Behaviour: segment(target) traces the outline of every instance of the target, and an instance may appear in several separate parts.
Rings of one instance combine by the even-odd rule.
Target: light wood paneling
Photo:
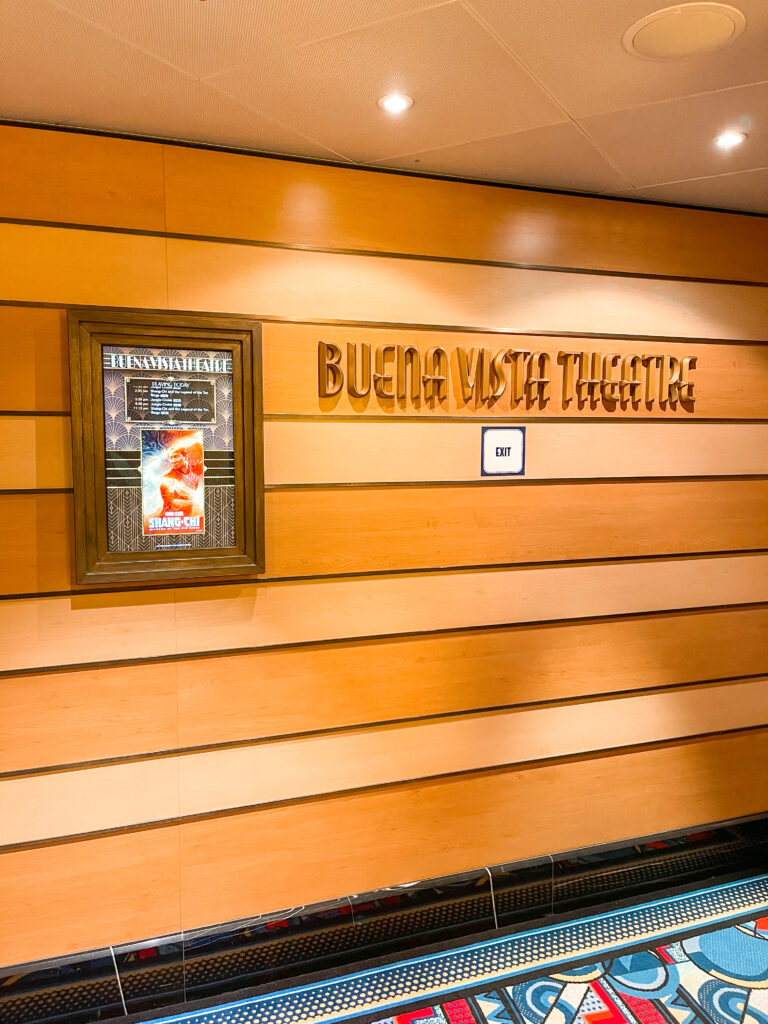
[[[0,845],[9,845],[83,834],[150,822],[177,818],[179,813],[179,758],[170,757],[133,761],[122,764],[28,776],[0,781]]]
[[[303,797],[406,780],[555,757],[579,755],[604,748],[647,743],[768,724],[768,679],[739,683],[717,685],[562,706],[491,713],[426,723],[413,723],[188,755],[178,758],[181,815]],[[49,793],[41,786],[41,818],[50,798]],[[23,780],[6,784],[22,787]]]
[[[160,231],[165,230],[163,148],[156,144],[3,125],[0,129],[0,147],[4,155],[0,169],[1,213],[3,217]]]
[[[20,417],[0,417],[0,488],[4,490],[46,488],[66,488],[72,486],[71,457],[70,418],[57,416],[43,417],[24,416]]]
[[[167,226],[169,231],[327,247],[352,248],[560,266],[595,268],[646,273],[768,281],[764,226],[758,219],[490,187],[280,161],[176,147],[166,147]]]
[[[171,238],[167,240],[168,278],[168,303],[171,308],[229,312],[307,320],[315,318],[481,328],[633,334],[745,340],[764,340],[768,305],[768,289],[726,284],[718,285],[678,281],[575,275],[565,273],[275,249]]]
[[[172,749],[178,745],[177,712],[177,665],[149,663],[100,669],[12,676],[0,679],[0,772],[18,771],[38,767]]]
[[[503,417],[572,416],[587,419],[597,416],[636,419],[650,416],[689,420],[699,417],[768,418],[768,346],[707,343],[577,338],[323,326],[268,322],[263,327],[265,408],[267,414],[336,415],[418,415],[428,418],[435,415]],[[695,399],[693,408],[657,403],[636,409],[607,411],[602,402],[562,405],[562,367],[554,360],[559,351],[631,354],[662,353],[683,358],[695,356],[698,362],[691,373]],[[423,356],[432,347],[442,347],[450,354],[452,386],[445,401],[414,404],[411,400],[380,399],[374,393],[362,399],[351,398],[345,388],[340,394],[327,399],[318,397],[317,353],[319,340],[335,344],[342,350],[342,366],[347,380],[347,344],[379,346],[394,345],[415,347]],[[478,411],[460,397],[456,348],[475,349],[484,348],[494,353],[510,348],[527,352],[546,351],[553,355],[552,399],[544,406],[511,403],[509,387],[498,401]]]
[[[12,964],[179,931],[180,921],[179,842],[177,825],[164,828],[2,854],[0,858],[0,904],[3,908],[0,936],[0,964]]]
[[[299,421],[281,420],[264,423],[266,485],[462,482],[483,480],[480,472],[481,422],[457,422]],[[686,476],[761,475],[768,473],[768,424],[672,423],[526,423],[526,480],[540,480]],[[72,487],[70,417],[0,417],[0,477],[3,489],[65,488]]]
[[[768,777],[755,771],[755,750],[768,739],[768,729],[744,734],[520,769],[503,770],[399,786],[125,834],[2,854],[0,859],[5,926],[0,941],[0,963],[11,963],[173,932],[180,926],[191,928],[327,898],[506,861],[761,811],[768,800]],[[297,864],[306,863],[307,851],[312,850],[312,871],[297,872]]]
[[[0,416],[0,490],[27,490],[39,488],[72,488],[71,416]]]
[[[69,409],[69,392],[66,337],[66,318],[63,310],[48,308],[0,306],[0,352],[2,356],[3,373],[0,377],[0,410],[62,411]]]
[[[82,593],[73,597],[11,600],[0,602],[0,669],[44,667],[112,660],[133,656],[146,658],[175,652],[174,592],[148,590],[105,594]]]
[[[166,241],[163,237],[0,223],[0,299],[21,302],[129,306],[156,308],[167,308]]]
[[[339,414],[361,416],[389,414],[473,416],[491,419],[495,416],[578,416],[586,419],[609,415],[611,419],[657,417],[688,420],[699,418],[768,418],[768,346],[687,342],[598,340],[588,339],[371,328],[347,328],[268,322],[263,325],[265,410],[267,414],[321,415],[328,418]],[[468,349],[482,347],[495,351],[508,347],[525,350],[618,352],[623,355],[640,351],[665,353],[682,358],[695,355],[698,363],[693,373],[696,400],[693,409],[667,405],[607,413],[601,404],[563,409],[557,397],[560,377],[555,374],[555,397],[548,405],[512,408],[504,399],[479,413],[458,399],[455,389],[444,403],[414,405],[373,398],[365,400],[351,399],[344,393],[329,400],[317,397],[317,347],[319,339],[335,343],[345,352],[347,343],[413,346],[423,352],[436,345],[452,352],[458,345]],[[6,374],[0,384],[0,410],[69,410],[68,388],[66,322],[63,310],[35,307],[0,306],[0,351],[6,354]]]
[[[302,421],[280,421],[265,422],[265,476],[267,484],[379,483],[481,480],[481,423]],[[681,424],[624,422],[620,423],[527,423],[525,479],[602,478],[761,474],[768,472],[768,424]]]
[[[179,744],[190,746],[401,718],[587,695],[712,678],[768,672],[768,608],[730,610],[481,631],[229,655],[179,662]]]
[[[84,761],[391,720],[671,685],[701,680],[768,673],[768,608],[759,607],[491,630],[285,649],[121,666],[5,677],[0,682],[0,772]]]
[[[0,601],[0,670],[17,671],[22,669],[198,652],[205,652],[407,632],[442,631],[471,626],[494,625],[764,602],[768,601],[768,555],[757,554],[647,562],[465,572],[328,581],[267,584],[251,583],[168,590]]]
[[[268,491],[265,516],[270,525],[266,549],[267,576],[276,577],[393,571],[413,569],[646,556],[768,548],[768,479],[542,484],[516,489],[475,486],[334,490]],[[23,594],[78,589],[73,583],[73,514],[71,494],[0,494],[0,594]]]
[[[756,757],[768,734],[764,731],[542,766],[419,783],[190,823],[181,826],[182,924],[188,928],[409,881],[601,843],[760,812],[768,805],[768,774],[756,771]],[[308,862],[307,850],[311,850],[311,868],[297,877],[296,864]]]
[[[451,182],[157,144],[0,125],[2,148],[8,157],[0,174],[3,197],[2,216],[160,231],[169,231],[302,245],[373,250],[531,264],[756,281],[768,281],[764,224],[757,218]]]
[[[417,779],[563,756],[576,756],[602,749],[650,743],[768,724],[768,678],[746,682],[717,684],[561,706],[488,713],[429,722],[394,725],[68,771],[0,781],[0,845],[24,843],[219,811]]]
[[[768,480],[722,481],[714,480],[535,485],[515,489],[467,485],[463,487],[271,492],[266,511],[271,524],[266,563],[269,574],[288,575],[409,569],[423,567],[484,565],[768,548]]]
[[[67,493],[41,494],[33,493],[0,495],[0,594],[21,594],[71,589],[74,579],[73,541],[74,527],[72,495]],[[0,419],[0,432],[3,425]]]

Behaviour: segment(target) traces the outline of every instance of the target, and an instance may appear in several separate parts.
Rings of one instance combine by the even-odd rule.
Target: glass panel
[[[181,933],[160,938],[114,947],[114,952],[127,1009],[130,1014],[182,1002],[184,997],[183,945]]]
[[[551,915],[553,899],[553,863],[550,857],[526,862],[519,862],[496,866],[492,869],[496,910],[499,928],[530,921],[537,921],[544,917]]]
[[[369,958],[486,931],[493,928],[494,922],[489,873],[484,869],[472,872],[392,887],[350,897],[353,908],[358,957]]]
[[[766,848],[759,829],[743,826],[714,828],[683,834],[673,833],[627,846],[614,845],[576,853],[558,858],[555,864],[555,913],[565,913],[582,908],[597,907],[610,902],[629,900],[673,888],[700,885],[714,879],[753,873],[764,863]]]
[[[306,907],[299,907],[220,926],[185,933],[184,942],[187,999],[197,999],[229,991],[251,987],[320,970],[345,961],[345,954],[352,956],[352,914],[348,899],[344,898]]]
[[[112,956],[109,949],[99,949],[75,956],[4,968],[0,969],[0,1019],[5,1024],[29,1024],[33,1022],[55,1021],[59,1024],[82,1024],[124,1015]]]

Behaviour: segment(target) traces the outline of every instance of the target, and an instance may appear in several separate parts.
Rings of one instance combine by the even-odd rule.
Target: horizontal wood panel
[[[66,597],[11,599],[0,602],[0,669],[5,671],[177,654],[303,643],[314,641],[519,623],[768,602],[768,555],[755,554],[704,558],[504,570],[270,584],[248,583],[172,590],[73,595]]]
[[[69,417],[54,416],[44,417],[25,416],[21,417],[5,416],[0,418],[0,488],[4,490],[47,488],[68,488],[72,486],[72,459]]]
[[[245,313],[305,320],[317,318],[479,328],[632,334],[763,341],[768,310],[768,289],[735,285],[593,276],[520,269],[274,249],[171,238],[167,240],[168,302],[169,308]]]
[[[712,679],[768,673],[768,608],[758,607],[492,630],[255,652],[112,667],[4,677],[0,682],[0,772],[91,760],[392,720],[654,687]]]
[[[480,467],[482,423],[458,422],[299,421],[281,420],[264,423],[266,485],[462,482],[483,480]],[[768,424],[618,423],[526,423],[526,480],[539,480],[685,476],[760,475],[768,473]],[[72,487],[70,421],[68,416],[0,416],[0,476],[3,490]],[[507,478],[512,486],[518,478]]]
[[[626,482],[606,484],[543,484],[515,489],[475,486],[271,492],[268,496],[267,572],[279,575],[329,573],[568,560],[768,548],[768,480]]]
[[[688,420],[704,417],[735,419],[768,418],[768,350],[762,346],[652,340],[632,341],[571,338],[373,328],[347,328],[268,322],[263,325],[264,397],[266,414],[333,415],[368,415],[472,416],[477,418],[559,416],[630,418],[660,417]],[[479,410],[461,400],[456,385],[456,347],[473,348],[559,351],[616,352],[623,356],[637,352],[662,353],[683,359],[694,355],[698,362],[690,377],[696,385],[694,407],[665,403],[608,411],[601,403],[587,403],[578,408],[563,407],[559,399],[562,369],[555,365],[554,398],[544,406],[512,403],[507,398]],[[318,398],[317,349],[320,339],[338,345],[345,354],[347,344],[414,346],[422,354],[437,345],[452,353],[454,387],[444,401],[414,403],[376,398],[351,399],[346,391],[330,399]],[[63,310],[30,306],[0,306],[0,352],[6,353],[6,373],[0,383],[0,410],[68,411],[70,403],[67,362],[66,318]]]
[[[31,219],[260,240],[286,244],[359,249],[641,273],[768,281],[764,224],[759,218],[436,180],[121,139],[2,125],[0,139],[7,158],[0,173],[4,217]]]
[[[93,231],[0,223],[0,299],[21,302],[167,308],[166,243],[165,238],[103,231]]]
[[[0,899],[3,926],[0,930],[0,964],[13,964],[177,932],[180,928],[180,890],[178,825],[159,829],[102,837],[97,840],[56,845],[0,854]]]
[[[265,423],[265,476],[267,485],[481,480],[481,425],[477,423],[352,422],[314,421],[274,421]],[[623,423],[530,423],[526,425],[525,479],[602,478],[762,474],[768,473],[768,424],[681,424]]]
[[[0,355],[3,360],[3,372],[0,376],[0,410],[60,411],[69,409],[69,384],[67,360],[66,320],[65,310],[52,308],[0,306]]]
[[[556,757],[580,755],[597,750],[671,740],[768,724],[768,678],[746,682],[726,683],[569,705],[499,712],[429,722],[395,725],[89,768],[0,781],[0,845],[19,844],[261,804]]]
[[[17,771],[39,767],[171,749],[178,745],[177,666],[150,663],[97,669],[0,678],[0,772]]]
[[[73,770],[0,781],[0,846],[83,834],[170,819],[178,818],[179,799],[178,758],[158,758],[88,769]]]
[[[163,146],[130,140],[1,125],[0,144],[4,157],[0,171],[0,189],[3,195],[2,216],[13,218],[162,231],[165,227]]]
[[[761,812],[768,801],[768,777],[755,771],[755,750],[768,739],[768,730],[558,763],[422,782],[147,830],[0,854],[0,878],[5,926],[0,937],[0,963],[8,964],[169,933],[182,927],[187,929],[405,882],[533,856]],[[589,814],[585,814],[584,794],[589,794]]]
[[[764,224],[752,218],[499,188],[273,160],[175,147],[166,147],[167,226],[170,231],[276,241],[282,243],[364,249],[561,266],[585,267],[647,273],[768,280]]]
[[[7,301],[162,308],[282,317],[301,320],[330,319],[532,331],[592,332],[763,341],[768,310],[768,289],[740,285],[582,275],[521,269],[277,249],[141,235],[0,223],[0,299]]]
[[[648,556],[768,548],[768,480],[669,480],[611,483],[536,484],[515,490],[477,485],[375,489],[275,491],[266,494],[266,574],[271,577],[398,571],[412,569]],[[0,594],[22,594],[79,589],[74,583],[72,497],[69,493],[0,495]]]
[[[494,864],[761,812],[768,803],[768,774],[755,771],[755,753],[768,738],[767,730],[736,736],[543,766],[413,784],[373,793],[347,794],[335,798],[185,824],[181,827],[182,923],[187,928],[391,885]]]
[[[768,416],[768,349],[762,346],[688,342],[575,338],[375,328],[333,327],[283,323],[265,323],[263,330],[264,372],[264,402],[266,414],[337,415],[388,415],[516,417],[561,416],[627,418],[661,417],[688,420],[698,417],[760,419]],[[563,403],[563,367],[556,362],[558,351],[626,355],[656,353],[697,360],[690,377],[694,385],[694,406],[671,403],[608,408],[601,402]],[[357,346],[357,362],[362,369],[361,345],[370,345],[374,366],[376,349],[381,346],[414,347],[422,359],[431,348],[440,346],[449,354],[450,382],[445,400],[384,399],[372,392],[363,398],[352,398],[345,387],[349,378],[347,363],[349,343]],[[510,382],[499,399],[478,408],[476,402],[467,403],[460,394],[457,349],[484,349],[493,354],[510,349],[527,352],[547,351],[553,358],[552,398],[546,403],[512,402]],[[318,396],[318,344],[320,340],[340,347],[345,384],[340,393],[327,399]],[[389,367],[395,357],[388,355]]]
[[[541,701],[768,671],[768,608],[732,610],[483,631],[242,654],[191,660],[179,667],[179,744],[191,746],[276,734],[535,701]]]

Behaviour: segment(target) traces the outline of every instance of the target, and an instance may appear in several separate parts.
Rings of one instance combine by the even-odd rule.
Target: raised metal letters
[[[321,398],[334,397],[345,389],[350,398],[410,404],[417,408],[424,402],[432,405],[446,401],[450,392],[460,402],[475,409],[490,408],[545,407],[551,400],[559,401],[563,409],[602,408],[608,411],[682,405],[690,411],[694,402],[694,382],[690,379],[698,358],[672,355],[586,351],[531,351],[511,348],[457,347],[449,351],[435,346],[423,354],[414,346],[347,343],[344,362],[340,345],[322,341],[318,342],[318,393]]]

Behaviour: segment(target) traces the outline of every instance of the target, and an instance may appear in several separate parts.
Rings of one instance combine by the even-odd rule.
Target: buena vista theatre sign
[[[336,343],[318,342],[318,395],[325,399],[346,392],[352,398],[374,397],[419,405],[444,402],[451,393],[466,404],[491,407],[544,406],[551,401],[559,402],[563,408],[602,405],[606,410],[673,405],[678,404],[691,411],[695,400],[692,376],[697,361],[695,356],[682,358],[667,354],[530,350],[507,348],[496,350],[483,347],[431,348],[424,352],[413,346],[347,343],[344,350]]]

